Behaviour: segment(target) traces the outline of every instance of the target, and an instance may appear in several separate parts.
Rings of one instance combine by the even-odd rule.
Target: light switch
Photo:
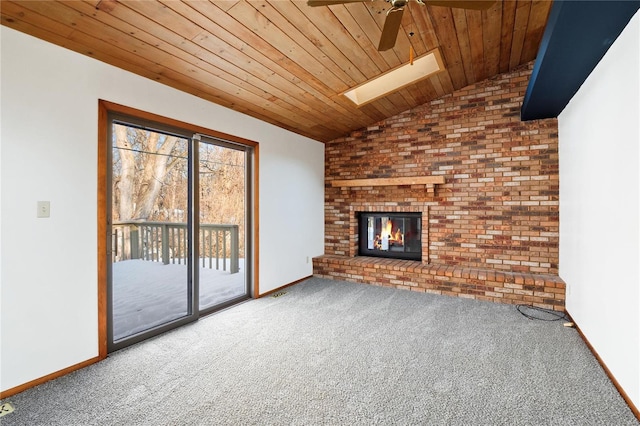
[[[50,202],[48,201],[38,201],[37,204],[37,217],[40,218],[49,218],[50,216]]]

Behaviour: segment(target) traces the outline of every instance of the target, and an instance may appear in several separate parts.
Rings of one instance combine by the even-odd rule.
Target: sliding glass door
[[[118,123],[114,123],[112,155],[112,273],[111,277],[113,341],[117,342],[143,332],[190,316],[192,312],[191,299],[192,291],[189,269],[189,256],[190,236],[188,218],[189,193],[188,164],[189,140],[174,135]]]
[[[247,270],[247,223],[250,200],[247,183],[250,170],[250,149],[226,141],[166,128],[156,123],[148,123],[127,117],[113,116],[110,120],[109,138],[111,142],[109,232],[108,311],[108,349],[113,351],[197,319],[201,316],[249,297],[249,274]]]
[[[247,151],[241,147],[214,140],[203,136],[199,141],[198,158],[199,177],[198,182],[199,257],[197,262],[199,282],[199,309],[205,311],[230,302],[246,294],[247,290],[246,260],[245,251],[247,196]]]

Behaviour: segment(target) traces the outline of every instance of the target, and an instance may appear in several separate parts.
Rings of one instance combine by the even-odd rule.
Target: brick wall
[[[353,256],[354,239],[353,228],[354,206],[387,205],[392,209],[409,209],[414,206],[416,211],[428,210],[428,256],[423,262],[437,265],[487,269],[497,271],[529,274],[558,275],[558,152],[557,123],[555,119],[527,122],[520,121],[520,109],[532,68],[531,63],[514,71],[471,86],[326,144],[325,255]],[[330,181],[337,179],[416,176],[423,175],[444,175],[447,183],[437,186],[435,194],[430,194],[421,186],[333,188]]]

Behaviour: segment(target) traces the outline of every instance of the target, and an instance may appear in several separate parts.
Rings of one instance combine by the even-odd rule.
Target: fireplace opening
[[[421,224],[422,220],[422,213],[363,212],[359,212],[359,255],[411,260],[422,260]]]

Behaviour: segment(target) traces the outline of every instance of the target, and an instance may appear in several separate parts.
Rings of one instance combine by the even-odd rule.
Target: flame
[[[404,235],[400,227],[397,227],[394,232],[393,221],[389,218],[381,228],[380,233],[375,235],[374,245],[376,249],[382,249],[382,247],[386,247],[387,245],[404,246]],[[383,243],[386,239],[387,243]]]
[[[386,228],[381,231],[383,235],[385,235],[389,237],[390,239],[393,238],[392,233],[393,228],[392,227],[392,222],[393,221],[389,220],[386,223]]]
[[[404,240],[404,235],[401,230],[402,229],[398,228],[394,231],[393,227],[393,223],[390,219],[387,223],[386,229],[384,230],[383,234],[388,236],[389,240],[401,244],[403,244]]]

